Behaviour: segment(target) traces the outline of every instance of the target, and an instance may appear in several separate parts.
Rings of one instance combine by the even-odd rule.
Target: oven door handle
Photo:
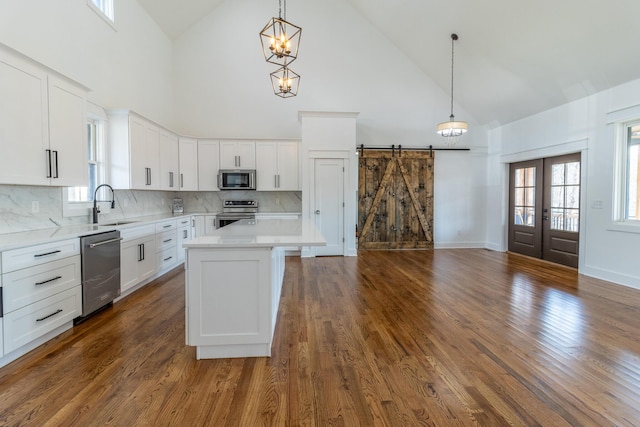
[[[89,248],[92,249],[99,246],[115,242],[118,242],[124,239],[121,237],[118,238],[115,238],[102,241],[95,243],[93,243],[89,244]]]

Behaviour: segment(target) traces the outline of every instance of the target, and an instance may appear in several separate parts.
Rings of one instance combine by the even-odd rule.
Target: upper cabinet
[[[118,189],[144,189],[155,190],[163,188],[161,184],[160,157],[160,148],[161,128],[150,121],[128,110],[112,110],[107,112],[109,117],[109,144],[108,144],[112,186]],[[166,174],[165,181],[169,181]]]
[[[220,142],[220,169],[255,169],[256,167],[255,141],[233,140],[224,140]]]
[[[198,142],[196,139],[181,137],[179,139],[179,189],[182,191],[194,191],[198,190]]]
[[[256,182],[258,191],[296,191],[300,190],[298,149],[298,143],[294,141],[256,141]]]
[[[216,140],[211,140],[203,139],[197,141],[198,151],[198,190],[203,191],[218,191],[218,171],[220,167],[220,143]]]
[[[176,191],[180,190],[179,152],[179,141],[177,135],[163,129],[160,132],[160,190]]]
[[[0,45],[0,148],[2,152],[0,159],[0,183],[7,184],[69,186],[87,186],[88,178],[86,135],[86,88],[7,48]]]

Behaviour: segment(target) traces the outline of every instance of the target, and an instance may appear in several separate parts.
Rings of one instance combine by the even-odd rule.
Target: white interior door
[[[314,193],[312,209],[312,215],[315,219],[315,223],[327,242],[326,246],[316,248],[316,256],[344,255],[344,159],[315,159],[314,166]]]

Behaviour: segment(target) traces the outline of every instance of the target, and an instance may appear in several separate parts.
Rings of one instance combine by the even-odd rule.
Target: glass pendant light
[[[449,121],[440,123],[437,126],[437,133],[446,138],[446,145],[455,145],[457,142],[460,136],[467,132],[468,128],[468,124],[463,121],[456,121],[453,112],[453,99],[454,77],[454,43],[459,37],[455,34],[451,34],[452,43],[451,54],[451,91],[450,114]]]

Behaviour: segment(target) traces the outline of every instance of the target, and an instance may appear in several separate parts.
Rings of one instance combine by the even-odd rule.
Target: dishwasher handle
[[[92,249],[94,248],[102,245],[120,241],[124,239],[121,237],[117,237],[119,238],[115,238],[102,241],[95,243],[93,243],[89,244],[89,248]]]

